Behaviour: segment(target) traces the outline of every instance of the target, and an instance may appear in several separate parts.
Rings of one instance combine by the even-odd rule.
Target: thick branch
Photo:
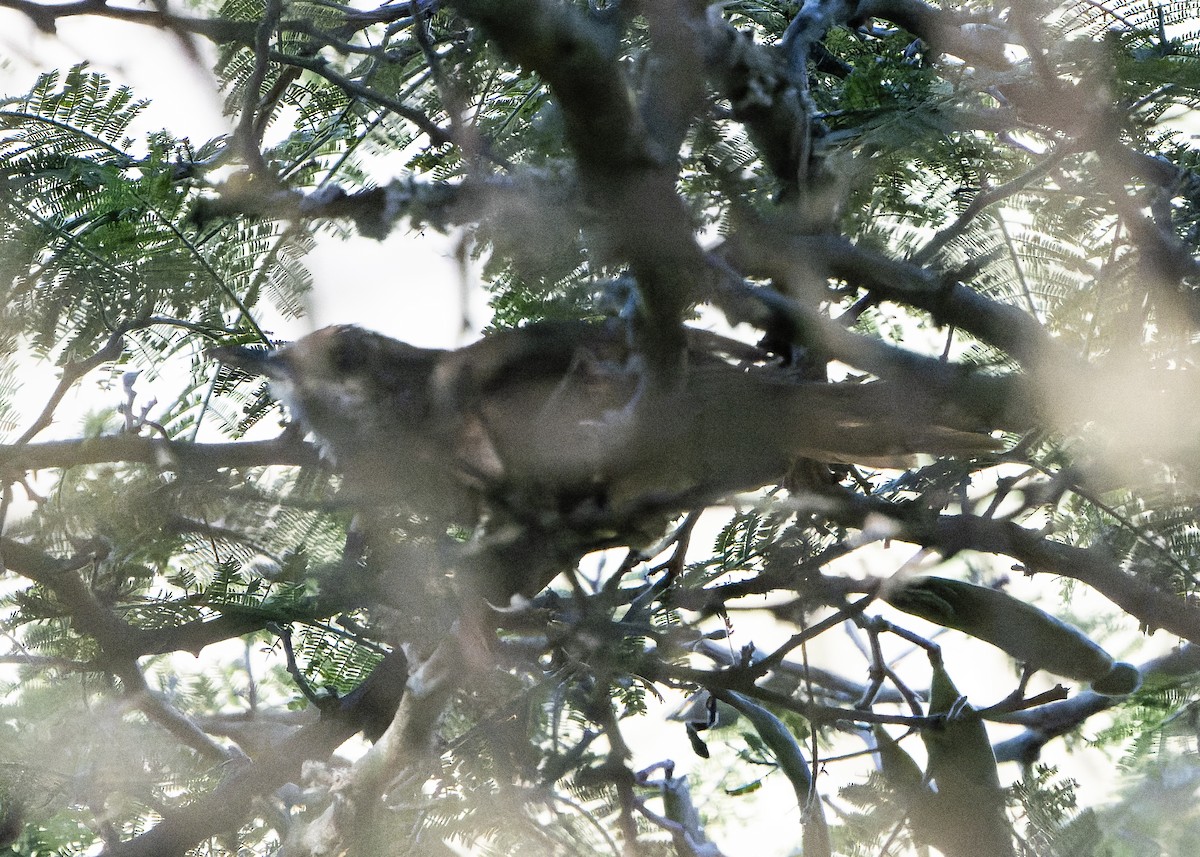
[[[1200,641],[1200,608],[1173,594],[1164,592],[1137,577],[1126,573],[1108,551],[1102,547],[1081,548],[1058,542],[1011,522],[967,516],[938,518],[935,546],[951,550],[962,548],[1009,555],[1026,565],[1030,571],[1062,575],[1089,585],[1149,629],[1161,628],[1190,641]]]
[[[0,0],[0,8],[12,9],[26,16],[43,32],[53,34],[60,19],[83,16],[94,16],[143,25],[159,29],[200,36],[218,44],[229,43],[252,45],[257,27],[255,22],[213,17],[194,17],[167,12],[165,5],[154,4],[154,8],[145,8],[113,5],[105,0],[76,0],[64,3],[40,3],[29,0]],[[346,24],[339,32],[344,33],[377,24],[391,24],[399,28],[411,24],[413,4],[407,3],[381,6],[368,11],[341,7]],[[426,11],[436,6],[437,0],[418,0],[415,7]],[[309,21],[297,22],[297,29],[305,29]],[[285,29],[291,29],[291,22],[284,20]]]
[[[227,613],[214,618],[189,622],[177,626],[151,629],[136,629],[136,639],[130,645],[138,657],[179,651],[185,651],[197,655],[209,645],[249,634],[264,629],[273,617],[249,613]],[[334,607],[329,613],[336,612]]]
[[[408,178],[394,180],[384,186],[349,192],[334,183],[308,194],[292,190],[265,192],[232,185],[225,186],[218,197],[202,200],[197,217],[201,220],[232,215],[246,215],[282,219],[317,218],[349,218],[363,235],[380,240],[387,236],[396,223],[407,217],[415,224],[431,223],[438,229],[479,219],[481,201],[473,191],[485,194],[501,193],[513,183],[505,179],[490,179],[482,187],[476,182],[458,184],[424,183]]]
[[[60,559],[8,538],[0,537],[0,554],[5,569],[13,571],[41,584],[53,593],[70,613],[72,624],[78,632],[94,637],[100,645],[105,659],[115,664],[130,661],[134,656],[131,644],[138,631],[121,619],[97,598],[81,577],[78,570],[91,562],[91,557]]]
[[[456,0],[451,4],[479,24],[503,51],[521,66],[540,75],[548,84],[563,113],[568,142],[576,154],[588,203],[603,211],[608,234],[599,237],[596,248],[615,263],[629,262],[637,276],[652,332],[646,343],[652,365],[670,361],[684,348],[679,324],[684,310],[707,273],[686,210],[675,189],[674,152],[668,162],[656,150],[637,111],[618,62],[615,39],[605,26],[576,8],[548,0]]]
[[[95,438],[75,439],[32,444],[0,445],[0,468],[7,472],[60,468],[111,462],[131,462],[155,465],[164,470],[178,470],[188,468],[234,468],[276,465],[287,466],[316,466],[320,460],[315,447],[295,440],[285,434],[273,440],[219,443],[197,443],[176,442],[157,437],[123,434]]]
[[[124,680],[126,693],[146,716],[211,763],[223,763],[238,759],[240,754],[221,745],[196,724],[193,720],[167,701],[162,695],[149,689],[140,670],[135,670],[137,682]]]
[[[1080,548],[1056,541],[1011,521],[964,515],[911,514],[890,504],[844,492],[822,514],[845,525],[862,528],[870,515],[884,514],[897,528],[892,537],[950,554],[966,550],[1010,556],[1025,565],[1031,573],[1051,573],[1077,580],[1093,588],[1149,629],[1162,629],[1193,642],[1200,642],[1200,608],[1125,572],[1114,557],[1102,547]]]
[[[749,287],[740,280],[723,283],[716,301],[732,320],[750,322],[761,329],[779,329],[781,321],[790,332],[796,344],[814,349],[823,355],[884,378],[914,385],[936,397],[962,418],[961,427],[969,429],[1024,431],[1038,424],[1038,397],[1025,376],[1020,374],[997,375],[983,372],[975,367],[941,360],[896,346],[880,339],[853,332],[815,310],[808,309],[798,301],[767,287]]]
[[[1013,738],[997,743],[994,748],[997,760],[1031,764],[1039,758],[1043,747],[1052,740],[1075,730],[1093,715],[1122,703],[1123,697],[1106,696],[1088,691],[1067,700],[995,718],[999,721],[1027,726],[1025,732]],[[1139,667],[1145,684],[1168,683],[1200,672],[1200,646],[1187,645],[1162,657],[1146,662]]]
[[[540,75],[549,84],[562,108],[570,143],[582,162],[598,169],[622,169],[649,161],[643,127],[629,97],[628,89],[617,64],[616,43],[605,26],[573,7],[548,0],[456,0],[450,4],[478,23],[505,53],[523,67]]]
[[[208,645],[261,630],[274,618],[274,614],[245,609],[212,618],[187,622],[179,626],[148,629],[138,628],[127,623],[100,601],[84,582],[77,570],[90,559],[61,559],[9,538],[0,538],[0,556],[6,569],[41,584],[51,590],[71,614],[73,625],[78,632],[94,637],[100,645],[106,665],[113,666],[122,677],[127,676],[126,664],[142,656],[181,651],[197,654]],[[329,615],[345,608],[357,597],[355,587],[348,585],[328,586],[328,595],[312,604],[310,610],[293,613],[298,620]]]
[[[403,695],[407,676],[407,661],[398,650],[386,657],[360,686],[323,715],[320,721],[303,727],[279,746],[270,748],[251,764],[233,772],[212,792],[169,814],[154,828],[102,853],[108,857],[178,857],[206,838],[238,826],[252,815],[258,798],[299,777],[304,760],[326,758],[346,740],[363,729],[375,731],[381,722],[385,725],[390,722]]]
[[[857,246],[844,237],[831,235],[782,235],[757,223],[754,229],[740,231],[730,239],[725,252],[737,268],[752,275],[771,277],[787,282],[804,273],[846,280],[851,285],[865,289],[882,299],[893,300],[929,312],[936,322],[953,325],[1005,351],[1032,371],[1048,365],[1064,366],[1076,362],[1052,339],[1037,318],[1012,305],[993,300],[960,283],[946,280],[928,269]]]
[[[798,130],[803,130],[806,137],[809,118],[781,52],[771,47],[755,43],[752,36],[742,32],[719,16],[710,16],[706,37],[707,56],[706,67],[710,78],[721,95],[730,101],[734,117],[744,125],[772,173],[787,186],[793,186],[799,176],[801,152]]]
[[[974,64],[993,69],[1009,69],[1012,64],[1005,53],[1006,43],[1012,39],[1003,27],[999,27],[991,15],[984,19],[952,9],[937,7],[919,0],[860,0],[855,10],[861,18],[877,17],[896,24],[918,36],[937,51],[952,54]]]
[[[638,108],[652,145],[658,148],[656,155],[668,163],[676,157],[694,117],[702,110],[706,95],[702,77],[695,72],[704,65],[702,37],[704,30],[703,19],[689,13],[694,4],[683,0],[661,0],[645,7],[652,35]]]

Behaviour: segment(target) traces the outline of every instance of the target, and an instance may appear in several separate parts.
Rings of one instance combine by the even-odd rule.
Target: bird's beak
[[[207,350],[208,356],[243,371],[257,375],[263,375],[271,379],[281,379],[286,376],[287,363],[280,349],[251,348],[240,346],[217,346]]]

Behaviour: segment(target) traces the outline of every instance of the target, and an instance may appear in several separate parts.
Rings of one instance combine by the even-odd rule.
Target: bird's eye
[[[369,360],[367,343],[358,338],[351,338],[342,337],[334,345],[329,354],[330,362],[334,371],[343,374],[350,374],[360,372],[367,364]]]

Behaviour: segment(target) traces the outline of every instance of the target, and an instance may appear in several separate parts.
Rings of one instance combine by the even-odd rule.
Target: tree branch
[[[1044,746],[1052,740],[1075,730],[1093,715],[1123,703],[1123,698],[1086,691],[1070,699],[1029,710],[992,718],[996,721],[1023,725],[1028,728],[1021,734],[996,744],[994,750],[998,762],[1011,761],[1029,765],[1037,761]],[[1200,671],[1200,646],[1189,644],[1166,655],[1149,661],[1138,667],[1144,684],[1169,683],[1180,678],[1193,676]]]
[[[775,278],[786,283],[803,274],[843,279],[852,285],[870,291],[882,299],[893,300],[929,312],[936,323],[953,325],[1005,351],[1032,371],[1048,366],[1070,366],[1079,362],[1052,339],[1038,319],[1017,307],[991,299],[955,280],[944,278],[926,268],[860,247],[842,236],[784,234],[756,222],[751,229],[740,229],[729,238],[722,252],[736,268],[751,275]]]
[[[118,359],[122,354],[124,347],[124,335],[136,325],[131,323],[120,327],[112,333],[105,345],[94,354],[84,359],[70,362],[64,366],[60,380],[40,414],[15,442],[19,445],[26,443],[52,423],[53,414],[70,388],[77,380],[104,363]]]
[[[397,100],[352,79],[333,69],[327,61],[319,56],[305,57],[273,51],[266,55],[274,62],[307,70],[325,79],[349,93],[386,109],[411,122],[428,135],[431,141],[439,146],[453,142],[452,134],[439,126],[423,113]]]
[[[630,264],[637,276],[649,329],[643,350],[654,368],[673,366],[684,345],[679,327],[684,309],[707,280],[707,271],[686,210],[675,189],[674,153],[664,164],[639,116],[618,63],[615,41],[603,25],[576,8],[548,0],[452,0],[451,4],[477,23],[519,65],[544,77],[563,112],[568,143],[575,152],[588,203],[604,211],[606,232],[597,243],[601,260]]]
[[[64,559],[51,556],[7,537],[0,537],[0,557],[3,567],[37,582],[53,593],[69,612],[74,630],[97,639],[106,661],[118,666],[136,656],[132,645],[138,631],[121,619],[100,601],[79,575],[78,570],[92,562],[94,558],[90,554]]]
[[[21,13],[31,20],[38,29],[47,34],[54,34],[59,19],[81,16],[95,16],[195,34],[219,43],[238,42],[248,44],[252,42],[256,27],[255,23],[218,18],[199,18],[165,13],[159,9],[134,8],[111,5],[105,0],[78,0],[74,2],[45,4],[21,0],[0,0],[0,8],[9,8]]]
[[[0,445],[0,468],[7,472],[71,467],[111,462],[131,462],[153,465],[165,470],[256,467],[273,465],[310,467],[320,465],[319,454],[313,445],[298,441],[286,433],[273,440],[195,444],[154,437],[126,434],[28,444]]]
[[[129,673],[124,663],[144,656],[184,650],[196,654],[208,645],[263,629],[274,616],[247,609],[228,612],[215,618],[190,621],[177,626],[145,629],[130,625],[97,599],[78,574],[78,569],[90,561],[89,557],[61,559],[6,537],[0,537],[0,556],[6,569],[41,584],[52,591],[69,611],[76,631],[94,637],[102,649],[104,666],[112,667],[124,677]],[[357,595],[353,586],[329,586],[329,594],[304,615],[297,613],[295,618],[300,619],[329,615],[345,608]]]
[[[1077,580],[1093,588],[1149,629],[1162,629],[1193,642],[1200,642],[1200,608],[1172,593],[1167,593],[1124,571],[1112,554],[1102,547],[1079,548],[1059,542],[1011,521],[967,515],[938,515],[934,513],[903,510],[888,502],[841,492],[830,496],[830,505],[822,509],[823,515],[842,524],[862,529],[871,515],[884,515],[896,528],[890,537],[938,550],[948,556],[966,550],[1010,556],[1025,565],[1030,573],[1051,573]]]
[[[390,722],[403,696],[407,677],[407,660],[398,649],[386,656],[361,685],[324,713],[319,721],[302,727],[281,744],[270,748],[252,763],[233,772],[213,791],[168,814],[152,829],[103,852],[104,857],[179,857],[206,838],[236,827],[253,815],[258,798],[287,783],[298,779],[304,760],[326,758],[351,736],[380,722]]]
[[[876,17],[896,24],[918,36],[936,51],[952,54],[970,62],[990,69],[1003,70],[1012,67],[1005,50],[1011,37],[992,15],[969,14],[953,9],[937,7],[919,0],[860,0],[856,7],[856,13],[862,18]]]

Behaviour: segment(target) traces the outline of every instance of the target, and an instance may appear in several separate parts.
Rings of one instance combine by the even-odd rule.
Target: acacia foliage
[[[1195,2],[928,4],[915,0],[764,2],[407,2],[365,10],[312,2],[236,0],[190,13],[3,2],[48,30],[59,16],[95,13],[168,30],[214,63],[235,133],[212,141],[127,136],[144,103],[88,67],[52,71],[0,104],[0,400],[7,660],[17,670],[4,695],[1,826],[10,853],[271,853],[319,853],[318,844],[429,855],[466,843],[478,853],[743,853],[735,819],[781,783],[794,807],[784,834],[807,854],[898,853],[931,845],[948,854],[1143,854],[1195,841],[1193,704],[1200,617],[1190,602],[1197,572],[1195,365],[1200,187],[1187,119],[1200,94]],[[415,517],[395,522],[390,543],[363,554],[333,474],[295,434],[253,442],[278,415],[259,381],[217,372],[202,350],[214,342],[270,342],[269,318],[300,314],[310,281],[303,257],[318,232],[381,237],[409,225],[467,230],[499,325],[624,313],[650,367],[669,365],[680,327],[698,308],[750,326],[773,358],[806,375],[915,381],[950,397],[1006,442],[1006,453],[891,470],[803,464],[720,526],[711,552],[691,542],[702,508],[667,525],[655,514],[615,535],[551,524],[567,586],[510,615],[452,623],[466,607],[442,581],[445,537]],[[1129,696],[1092,694],[1068,664],[1066,699],[1049,680],[974,683],[954,669],[976,656],[968,616],[932,645],[934,626],[888,609],[889,576],[901,562],[872,544],[911,543],[937,575],[1010,585],[1114,647],[1130,645],[1129,629],[1160,630],[1140,667],[1142,688]],[[68,388],[166,368],[189,378],[174,400],[146,406],[128,380],[123,410],[90,417],[77,441],[40,438]],[[1081,753],[1108,751],[1134,772],[1114,808],[1079,808],[1071,782],[1040,761],[1045,748],[1064,744]],[[695,693],[673,731],[672,761],[626,735],[659,694]],[[1010,652],[1044,638],[1059,665],[1081,633],[1019,611]],[[248,656],[201,670],[170,657],[238,638]],[[335,775],[329,755],[356,730],[380,740],[362,764]],[[30,409],[16,391],[38,364],[55,366],[62,383]],[[749,609],[769,611],[783,645],[754,647]],[[827,659],[820,648],[848,622],[862,650]],[[1061,595],[1104,595],[1101,615],[1073,614]],[[266,646],[294,669],[263,673],[250,653]],[[473,626],[485,656],[458,651]],[[595,547],[629,551],[596,569]],[[1005,629],[974,630],[1003,649]],[[307,697],[320,718],[287,710]],[[229,441],[197,443],[202,426]],[[494,534],[452,533],[468,546]],[[399,702],[407,672],[424,670]]]

